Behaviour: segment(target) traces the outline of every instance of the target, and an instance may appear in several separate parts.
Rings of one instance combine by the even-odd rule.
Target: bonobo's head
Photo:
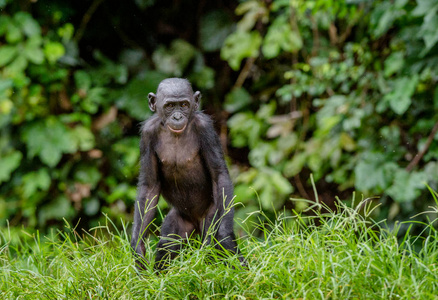
[[[198,109],[201,96],[199,91],[193,93],[191,85],[188,80],[179,78],[170,78],[162,81],[157,88],[157,94],[149,93],[148,97],[150,110],[154,112],[156,111],[162,122],[168,129],[174,133],[179,134],[184,131],[191,117],[193,111]]]

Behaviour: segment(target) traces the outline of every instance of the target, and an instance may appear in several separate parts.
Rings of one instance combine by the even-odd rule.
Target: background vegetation
[[[80,1],[43,0],[0,0],[0,224],[45,229],[63,224],[62,218],[86,228],[97,224],[105,212],[112,220],[131,220],[138,168],[138,124],[150,116],[146,96],[163,78],[175,76],[188,78],[203,94],[203,109],[213,117],[228,157],[236,194],[237,216],[242,219],[261,206],[267,219],[274,217],[274,211],[284,207],[287,213],[303,210],[308,204],[304,201],[291,202],[290,198],[315,199],[309,177],[313,173],[320,199],[332,207],[336,195],[347,201],[353,191],[369,196],[381,196],[374,202],[383,204],[374,211],[374,218],[402,219],[424,210],[434,202],[425,185],[438,189],[438,2],[431,0],[334,1],[330,0],[167,1],[143,0],[128,1],[106,0]]]

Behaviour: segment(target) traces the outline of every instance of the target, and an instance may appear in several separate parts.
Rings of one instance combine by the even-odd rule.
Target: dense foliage
[[[245,193],[251,185],[258,193],[264,209],[279,208],[293,193],[305,198],[314,198],[309,192],[308,173],[313,173],[326,201],[337,195],[350,195],[342,192],[354,189],[368,196],[380,195],[384,205],[380,216],[393,218],[400,213],[404,216],[425,208],[431,201],[425,182],[436,188],[438,181],[438,90],[436,86],[438,78],[438,2],[425,0],[411,1],[404,0],[390,1],[278,1],[266,2],[253,0],[240,3],[235,12],[242,17],[235,32],[228,36],[221,51],[222,58],[226,59],[234,70],[240,70],[241,79],[226,99],[225,107],[232,115],[228,122],[232,146],[248,148],[250,168],[240,173],[236,180],[238,184],[237,194]]]
[[[244,204],[236,213],[241,217],[260,206],[269,213],[281,207],[303,209],[305,201],[294,206],[289,197],[314,199],[309,177],[312,172],[323,201],[331,202],[337,194],[343,199],[354,189],[368,196],[381,195],[380,217],[404,217],[422,210],[433,201],[426,188],[426,183],[436,190],[438,186],[438,45],[438,2],[431,0],[362,1],[304,0],[252,0],[236,2],[197,1],[103,0],[66,2],[54,0],[32,2],[0,0],[0,208],[0,226],[9,220],[10,224],[45,227],[60,223],[63,218],[86,225],[95,224],[104,213],[129,219],[135,196],[138,167],[138,124],[150,115],[146,100],[147,93],[154,90],[161,79],[173,76],[187,77],[203,94],[203,108],[213,115],[225,147],[229,139],[230,169],[236,185],[236,201]]]

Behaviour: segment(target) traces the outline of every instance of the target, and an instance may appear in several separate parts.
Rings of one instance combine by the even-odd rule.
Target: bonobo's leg
[[[225,215],[224,218],[220,224],[215,236],[216,241],[215,248],[221,252],[225,250],[230,252],[233,254],[238,254],[238,258],[242,266],[246,267],[246,263],[237,246],[236,239],[233,228],[233,217],[231,216]]]
[[[188,221],[183,219],[173,207],[164,219],[161,230],[161,238],[159,242],[157,247],[157,251],[154,268],[157,270],[161,270],[166,268],[166,262],[170,259],[174,259],[177,255],[179,250],[181,250],[181,242],[192,234],[195,228],[195,227],[192,223]]]
[[[231,253],[235,253],[238,251],[237,248],[237,244],[235,240],[235,237],[233,229],[233,220],[231,216],[231,218],[227,215],[225,215],[220,223],[216,233],[215,236],[216,239],[220,245],[216,245],[214,246],[218,249],[223,249],[233,252]]]

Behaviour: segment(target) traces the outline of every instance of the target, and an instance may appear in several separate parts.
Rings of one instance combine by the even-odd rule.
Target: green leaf
[[[404,56],[403,52],[394,52],[385,60],[384,65],[384,75],[385,77],[389,77],[394,74],[401,70],[404,65]]]
[[[73,138],[75,139],[77,144],[76,148],[82,151],[87,151],[92,149],[95,145],[95,139],[93,134],[89,128],[82,126],[78,125],[73,129],[71,133]]]
[[[35,172],[33,172],[27,173],[27,174],[23,176],[23,196],[27,198],[31,197],[35,192],[39,189],[43,191],[47,191],[49,188],[51,184],[51,179],[47,169],[43,168],[42,168]]]
[[[267,143],[260,143],[260,144],[249,152],[248,158],[249,160],[251,165],[257,168],[259,168],[263,167],[267,165],[267,159],[268,155],[273,149],[271,145]]]
[[[203,66],[201,70],[197,71],[194,71],[189,77],[190,82],[195,86],[201,89],[210,89],[214,87],[215,85],[215,73],[214,69],[211,68],[206,66]]]
[[[44,53],[48,61],[53,64],[54,63],[65,54],[65,50],[64,46],[60,43],[56,42],[48,42],[44,47]]]
[[[275,111],[276,111],[277,105],[275,101],[271,101],[267,104],[265,104],[260,107],[256,114],[257,117],[263,120],[267,120],[274,115]]]
[[[374,152],[376,153],[366,153],[360,161],[356,165],[354,169],[355,179],[355,186],[358,190],[363,191],[370,191],[381,192],[390,186],[394,176],[394,172],[399,168],[394,162],[386,162],[389,160],[381,153]]]
[[[293,192],[293,187],[289,181],[279,172],[272,170],[270,178],[271,179],[270,181],[275,189],[279,192],[280,195],[287,195]]]
[[[26,144],[28,149],[28,156],[31,158],[38,154],[42,162],[51,167],[53,167],[57,165],[61,158],[63,153],[74,153],[77,149],[77,144],[70,130],[62,123],[54,117],[50,117],[43,121],[39,121],[31,124],[25,127],[22,133],[22,137]]]
[[[234,193],[236,196],[236,202],[248,203],[250,199],[251,199],[254,197],[254,193],[253,189],[251,189],[249,185],[240,183],[241,184],[236,184],[234,191]]]
[[[59,28],[58,28],[57,32],[60,37],[61,37],[64,44],[65,44],[73,38],[74,30],[74,26],[70,23],[66,23],[65,25]]]
[[[423,50],[420,55],[423,56],[426,54],[437,44],[438,40],[438,12],[437,14],[438,9],[438,5],[437,5],[434,10],[432,10],[426,14],[425,18],[424,16],[424,21],[421,27],[421,31],[417,34],[422,37],[426,46]]]
[[[106,202],[108,203],[112,203],[119,199],[124,199],[129,189],[129,185],[125,183],[123,183],[118,185],[112,190],[112,191],[110,195],[106,198]]]
[[[0,117],[3,116],[7,115],[11,113],[12,109],[14,106],[13,102],[9,99],[4,99],[0,100]]]
[[[392,91],[384,96],[383,101],[388,102],[392,110],[396,113],[400,115],[405,113],[411,104],[412,102],[411,98],[415,91],[419,78],[417,74],[412,75],[414,76],[408,77],[403,77],[395,79],[393,83]]]
[[[263,41],[263,45],[262,50],[265,57],[269,59],[276,57],[280,52],[282,50],[290,52],[295,52],[301,49],[303,45],[300,35],[293,31],[287,18],[283,17],[278,17],[274,22],[269,28],[267,33]]]
[[[167,75],[154,71],[148,71],[144,73],[144,78],[138,78],[131,80],[127,87],[125,88],[116,101],[118,107],[126,111],[129,115],[137,120],[144,120],[151,115],[148,105],[147,94],[150,92],[155,92],[161,80],[165,79]]]
[[[210,52],[220,50],[226,38],[232,31],[234,27],[235,27],[231,17],[225,11],[221,10],[215,10],[203,15],[200,22],[199,35],[200,44],[202,48],[205,52]]]
[[[91,88],[91,79],[90,74],[82,70],[79,70],[74,73],[74,77],[76,85],[77,88],[80,89],[87,91]]]
[[[28,61],[27,60],[24,56],[20,55],[21,56],[17,56],[9,65],[5,67],[5,73],[12,77],[18,76],[19,74],[25,70],[28,65]]]
[[[38,211],[39,223],[43,225],[50,219],[57,219],[59,220],[64,218],[69,219],[74,212],[74,210],[68,198],[62,195],[63,196],[58,196],[55,200],[45,205],[40,209]]]
[[[302,153],[295,154],[292,159],[285,164],[284,170],[284,174],[288,177],[292,177],[299,173],[301,171],[305,164],[307,160],[308,156],[308,154],[304,152],[300,152]]]
[[[131,185],[129,185],[126,183],[121,183],[114,188],[111,193],[106,199],[107,204],[108,203],[112,203],[116,201],[116,200],[123,199],[124,201],[129,200],[134,201],[136,196],[136,188]]]
[[[11,23],[11,18],[7,15],[3,14],[1,15],[0,16],[0,36],[3,36],[7,31],[9,23]]]
[[[397,202],[402,203],[411,202],[417,199],[421,195],[421,190],[425,189],[426,185],[427,176],[423,173],[416,172],[410,173],[403,169],[396,170],[394,181],[391,187],[386,190],[386,193]]]
[[[355,150],[356,148],[356,143],[352,137],[348,134],[346,132],[342,132],[339,139],[339,143],[342,148],[350,152]]]
[[[253,113],[249,112],[241,112],[243,113],[238,113],[233,116],[228,120],[228,124],[230,128],[230,133],[232,145],[238,148],[241,147],[248,146],[252,149],[257,145],[260,140],[261,133],[262,127],[261,121],[255,118]]]
[[[416,0],[417,4],[417,5],[413,11],[412,10],[412,15],[415,16],[421,16],[425,15],[431,11],[435,10],[438,5],[438,4],[436,1],[432,0]]]
[[[434,108],[437,109],[438,109],[438,86],[436,86],[434,92]]]
[[[87,216],[91,216],[96,215],[99,211],[100,207],[100,203],[98,199],[96,198],[92,198],[92,199],[84,201],[84,211]]]
[[[230,67],[234,70],[238,70],[243,59],[251,57],[257,57],[259,54],[259,49],[262,42],[262,39],[258,31],[254,31],[250,32],[236,31],[227,37],[221,51],[221,58],[228,61]]]
[[[225,110],[231,113],[234,113],[240,110],[246,106],[251,103],[251,97],[249,93],[243,88],[236,88],[226,95],[225,99],[225,103],[224,106]]]
[[[395,21],[406,13],[401,5],[395,8],[390,2],[386,1],[377,4],[376,8],[372,11],[371,18],[371,30],[374,36],[377,38],[381,37],[384,34],[392,27]]]
[[[22,159],[22,153],[19,151],[15,150],[9,154],[3,155],[0,158],[0,183],[4,182],[9,181],[12,173],[15,169],[19,166]]]
[[[5,45],[1,47],[0,48],[0,67],[2,67],[6,65],[16,56],[17,52],[17,46]]]
[[[41,45],[42,41],[39,35],[31,38],[26,41],[24,48],[24,54],[29,61],[36,64],[41,64],[44,60],[44,54],[42,48],[41,50]]]
[[[80,164],[75,171],[74,175],[74,179],[79,182],[82,183],[86,184],[90,184],[93,189],[98,183],[102,176],[96,166],[92,165],[82,164]]]
[[[21,28],[25,35],[29,36],[27,37],[37,36],[41,35],[41,30],[40,26],[36,20],[32,18],[32,17],[29,13],[25,12],[17,12],[14,16],[14,20],[15,20],[17,24],[19,24]]]
[[[156,66],[157,70],[163,73],[174,76],[182,76],[186,68],[190,62],[195,56],[196,50],[193,45],[183,40],[179,39],[173,41],[169,49],[162,46],[160,47],[153,53],[152,58]]]
[[[8,23],[6,34],[6,41],[10,44],[15,44],[21,41],[23,37],[21,31],[19,27],[17,26],[12,22]]]
[[[92,87],[88,92],[85,99],[82,100],[80,104],[81,108],[85,111],[91,114],[95,114],[98,110],[99,109],[99,105],[104,102],[105,98],[105,94],[107,90],[103,87]]]
[[[281,173],[273,169],[264,167],[257,174],[252,183],[254,189],[258,191],[260,195],[260,200],[263,208],[267,210],[278,209],[282,205],[282,201],[278,201],[278,198],[284,199],[287,196],[294,190],[292,186],[287,179],[282,176]]]
[[[427,182],[431,182],[435,180],[436,180],[436,174],[438,174],[438,162],[430,161],[432,162],[427,163],[424,169],[424,173],[427,179]]]
[[[138,175],[138,171],[137,167],[139,159],[139,137],[133,137],[129,138],[125,138],[113,145],[113,149],[122,159],[118,159],[116,164],[117,168],[121,171],[126,178],[133,178]]]

